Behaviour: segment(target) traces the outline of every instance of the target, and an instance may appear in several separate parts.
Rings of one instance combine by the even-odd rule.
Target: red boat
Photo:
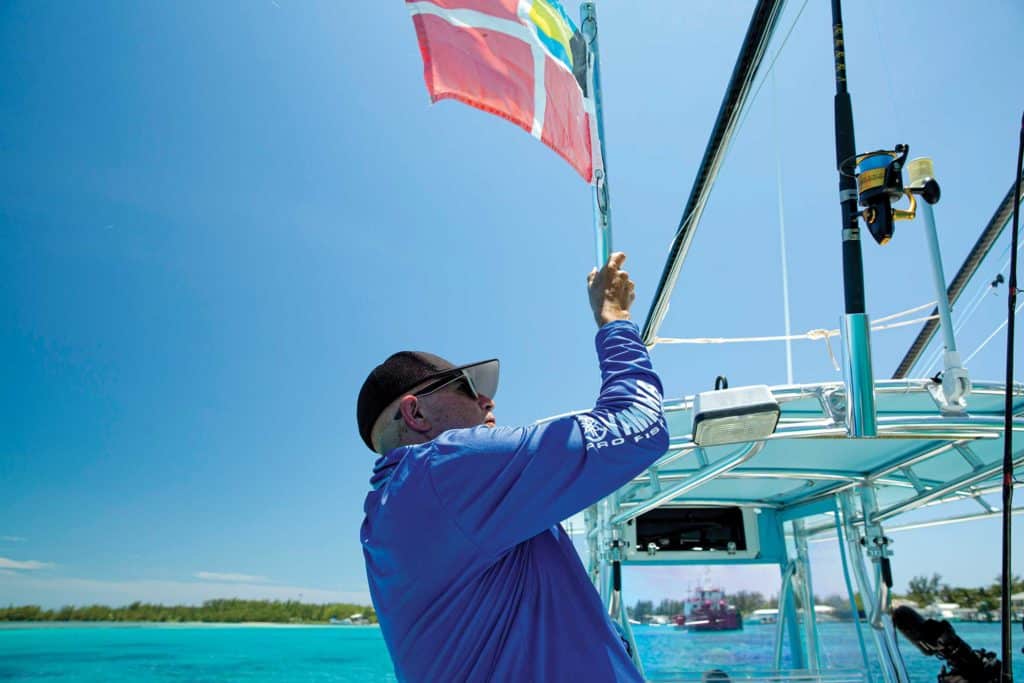
[[[736,607],[729,604],[722,589],[713,588],[698,588],[684,604],[684,614],[674,616],[676,628],[694,631],[715,631],[742,630],[743,626],[742,615]]]

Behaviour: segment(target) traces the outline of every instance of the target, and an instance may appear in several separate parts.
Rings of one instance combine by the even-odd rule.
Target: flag
[[[586,42],[557,0],[405,0],[414,23],[424,63],[424,76],[432,103],[447,97],[502,117],[523,128],[564,158],[589,183],[601,164],[594,105],[590,92]]]

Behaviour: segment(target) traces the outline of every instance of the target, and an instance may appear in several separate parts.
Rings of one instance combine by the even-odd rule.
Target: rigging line
[[[764,75],[752,95],[744,104],[740,120],[737,126],[737,132],[742,130],[752,108],[754,102],[764,84],[773,73],[774,66],[782,51],[788,41],[809,1],[805,0],[804,1],[792,23],[783,38],[782,42],[769,63]]]
[[[984,301],[987,294],[994,291],[993,283],[979,283],[974,299],[968,305],[964,314],[959,319],[954,328],[954,334],[959,334],[969,320]],[[936,346],[932,351],[927,362],[923,367],[928,368],[926,375],[936,371],[939,363],[941,361],[944,347]],[[999,276],[1008,270],[1011,258],[1007,255],[1012,247],[1009,243],[1001,253],[1000,257],[1006,256],[1006,260],[1003,266],[998,272]],[[1017,248],[1018,254],[1024,247],[1024,243]]]
[[[793,372],[792,341],[788,338],[791,332],[789,285],[786,242],[784,198],[780,144],[777,122],[777,93],[774,75],[772,71],[772,110],[773,130],[775,142],[779,229],[780,239],[781,270],[783,290],[784,328],[787,338],[785,342],[786,348],[786,354],[787,384],[794,384]]]
[[[1018,184],[1015,179],[985,226],[968,255],[953,278],[947,289],[947,295],[950,300],[950,304],[955,306],[961,295],[975,274],[981,263],[988,255],[995,242],[1010,221],[1014,208],[1021,199]],[[930,323],[923,327],[908,349],[892,376],[893,379],[900,379],[906,376],[917,364],[925,348],[931,341],[937,329],[937,325]]]
[[[785,0],[758,0],[746,32],[710,136],[699,166],[679,224],[642,330],[641,339],[645,345],[651,346],[668,311],[669,302],[703,214],[735,131],[741,110],[762,62]]]
[[[971,312],[971,316],[990,291],[991,290],[994,294],[995,288],[992,282],[987,283],[979,283],[979,288],[976,295],[977,303],[971,302],[974,306]],[[1001,275],[1008,271],[1011,260],[1010,256],[1006,256],[1006,260],[1002,267],[997,274]],[[962,319],[955,327],[955,332],[959,332],[963,328],[966,323],[966,319]],[[1010,246],[1008,245],[1001,256],[1006,254],[1010,251]],[[1022,247],[1018,247],[1018,254]]]
[[[965,365],[993,339],[1002,329],[1006,327],[1008,322],[1007,320],[1003,320],[991,334],[963,361],[963,365]],[[1023,301],[1015,307],[1014,315],[1020,312],[1023,307],[1024,309],[1024,301]]]
[[[994,294],[994,288],[992,284],[988,283],[979,288],[974,297],[965,308],[957,323],[954,324],[954,332],[958,333],[962,331],[970,317],[972,317],[980,305],[985,299],[990,289]]]
[[[977,292],[975,296],[965,308],[961,315],[958,315],[958,321],[954,326],[954,335],[958,335],[962,330],[971,317],[975,314],[985,300],[986,290],[990,288],[990,285],[985,285],[985,287]],[[926,370],[925,375],[932,375],[938,371],[938,367],[942,360],[945,347],[941,344],[936,344],[932,350],[927,361],[923,366]]]

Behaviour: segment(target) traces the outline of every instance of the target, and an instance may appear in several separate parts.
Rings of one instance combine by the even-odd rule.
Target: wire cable
[[[1007,272],[1010,264],[1010,258],[1008,254],[1011,248],[1009,243],[1000,254],[1000,258],[1006,256],[1006,261],[997,274],[997,278],[988,283],[979,283],[978,288],[970,302],[965,306],[963,314],[957,316],[957,321],[954,326],[954,334],[959,334],[977,311],[985,300],[986,294],[995,293],[995,289],[1002,280],[998,279]],[[923,366],[926,370],[925,374],[930,376],[936,372],[943,356],[943,347],[937,343],[933,343],[933,347],[927,361]],[[1024,245],[1019,245],[1017,251],[1024,249]],[[933,342],[937,341],[938,337],[934,337]],[[990,340],[986,339],[982,346]]]
[[[963,364],[965,365],[979,352],[1008,324],[1008,320],[1003,320],[989,336],[969,355],[964,359]],[[1022,308],[1024,308],[1024,302],[1019,303],[1015,309],[1014,314],[1019,313]]]
[[[772,71],[772,114],[773,130],[775,141],[777,192],[782,282],[783,290],[784,328],[787,338],[791,334],[791,327],[789,285],[785,224],[784,196],[780,145],[777,121],[777,91],[775,85],[774,73]],[[793,384],[793,361],[791,340],[786,338],[786,354],[787,384]]]
[[[737,126],[737,133],[742,130],[754,103],[760,91],[768,79],[769,75],[773,74],[773,69],[776,62],[794,30],[809,0],[804,0],[802,5],[786,33],[779,47],[773,56],[760,82],[754,90],[752,96],[748,98],[741,113],[741,117]]]

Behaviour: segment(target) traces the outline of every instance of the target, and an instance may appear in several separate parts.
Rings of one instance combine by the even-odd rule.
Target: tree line
[[[970,588],[951,586],[943,582],[940,574],[935,573],[931,577],[915,576],[908,583],[908,590],[906,596],[899,596],[913,601],[923,607],[937,602],[956,603],[962,607],[976,609],[982,612],[995,612],[999,610],[1001,601],[1001,576],[997,576],[992,583],[985,587]],[[1024,591],[1024,579],[1014,574],[1010,583],[1010,595]]]
[[[684,601],[668,599],[663,599],[656,605],[651,601],[640,600],[632,607],[628,607],[627,611],[630,617],[639,621],[644,621],[653,616],[663,616],[670,617],[684,613]],[[726,597],[727,601],[737,609],[742,615],[749,615],[756,610],[765,608],[778,609],[778,596],[765,597],[761,592],[741,590]],[[837,595],[831,595],[826,597],[815,596],[815,604],[829,605],[835,609],[834,615],[838,618],[845,618],[853,615],[847,598]],[[855,598],[858,608],[862,608],[858,594]],[[799,595],[794,596],[799,606]]]
[[[977,609],[981,612],[997,612],[1000,604],[1001,578],[997,577],[991,585],[975,588],[956,587],[942,582],[941,574],[934,574],[930,577],[917,575],[909,580],[907,593],[903,595],[893,593],[893,597],[911,600],[922,608],[937,602],[956,603],[962,607]],[[643,622],[653,616],[672,616],[683,613],[684,600],[662,599],[656,606],[653,601],[641,600],[627,610],[630,617]],[[743,590],[727,596],[727,600],[745,616],[758,609],[778,607],[778,596],[765,597],[761,592]],[[826,597],[814,596],[814,603],[834,607],[834,616],[841,619],[853,616],[847,597],[837,595],[831,595]],[[1016,575],[1011,582],[1011,594],[1024,591],[1024,579]],[[857,609],[863,611],[860,594],[856,593],[854,598]],[[799,604],[799,594],[794,597]]]
[[[166,605],[137,602],[119,608],[102,605],[66,606],[48,611],[36,605],[0,607],[0,621],[17,622],[29,621],[146,622],[180,623],[187,622],[226,623],[258,622],[273,623],[327,623],[333,618],[341,620],[360,614],[371,623],[378,622],[373,607],[346,603],[310,604],[293,601],[271,601],[228,599],[207,600],[200,606]]]

